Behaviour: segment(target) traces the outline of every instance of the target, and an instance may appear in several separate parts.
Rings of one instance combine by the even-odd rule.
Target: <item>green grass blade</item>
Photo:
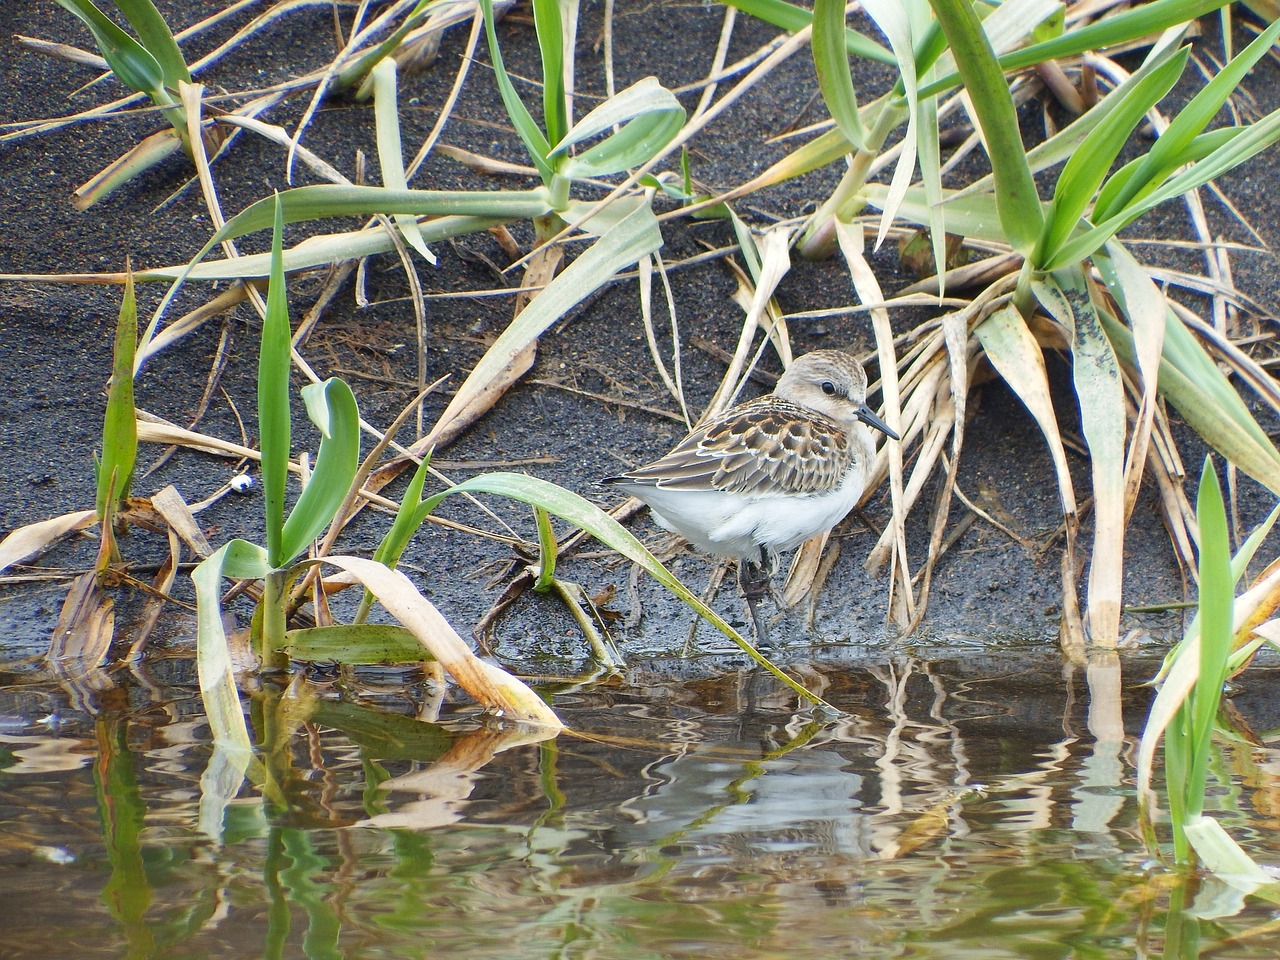
[[[180,82],[190,83],[192,78],[180,49],[168,25],[151,0],[115,0],[116,5],[122,12],[134,30],[143,46],[156,60],[162,72],[165,84],[175,91]]]
[[[843,0],[814,0],[812,41],[811,45],[818,85],[829,112],[846,139],[861,151],[866,149],[867,133],[861,121],[845,45],[845,5]]]
[[[236,577],[264,576],[270,571],[265,552],[259,547],[241,540],[232,540],[200,563],[192,573],[197,599],[197,663],[201,694],[214,744],[236,752],[251,753],[252,746],[234,678],[234,671],[223,626],[221,603],[221,586],[224,575]]]
[[[516,91],[506,71],[496,34],[492,0],[479,0],[484,15],[487,41],[501,98],[518,135],[524,143],[532,161],[538,169],[544,183],[550,181],[553,171],[548,161],[549,145],[547,137],[539,127]]]
[[[1197,188],[1242,164],[1280,139],[1280,109],[1251,125],[1245,127],[1203,159],[1168,180],[1158,188],[1135,200],[1105,221],[1067,241],[1052,260],[1048,269],[1087,258],[1127,225],[1160,204]]]
[[[1159,183],[1174,169],[1188,162],[1202,158],[1194,149],[1194,143],[1244,77],[1280,36],[1280,21],[1276,21],[1264,31],[1243,51],[1218,72],[1174,118],[1149,151],[1139,162],[1137,168],[1122,188],[1095,207],[1094,221],[1103,221],[1116,214],[1136,196],[1143,187],[1150,183]]]
[[[374,559],[394,569],[413,535],[426,518],[425,514],[417,515],[422,502],[422,493],[429,468],[430,458],[429,454],[418,466],[402,498],[393,522],[373,555]]]
[[[966,0],[930,0],[953,52],[982,130],[994,175],[998,213],[1006,238],[1015,251],[1026,254],[1031,252],[1042,230],[1043,214],[1034,183],[1026,161],[1015,108],[1002,72],[975,12]]]
[[[798,32],[814,22],[813,12],[782,0],[723,0],[726,6],[731,6],[791,33]],[[846,29],[844,33],[845,48],[849,54],[862,57],[891,66],[896,67],[897,61],[893,54],[871,39],[853,30]]]
[[[283,552],[284,511],[291,440],[289,385],[291,365],[291,333],[281,247],[282,223],[282,205],[277,195],[275,203],[275,222],[272,241],[272,266],[260,350],[257,389],[258,420],[267,554],[272,567],[283,567],[288,559]]]
[[[101,459],[98,465],[96,507],[99,518],[104,518],[109,510],[118,507],[129,495],[135,468],[138,447],[133,367],[137,341],[137,307],[132,272],[126,265],[126,282],[115,333],[113,368],[103,425]]]
[[[534,589],[540,592],[544,592],[553,586],[559,545],[550,521],[550,515],[542,506],[534,505],[534,512],[539,541],[539,567]]]
[[[1032,257],[1032,265],[1038,269],[1050,260],[1076,228],[1115,159],[1128,141],[1132,132],[1150,109],[1168,93],[1183,71],[1190,49],[1184,48],[1126,91],[1123,100],[1091,131],[1068,161],[1058,179],[1044,232]]]
[[[565,66],[564,24],[559,0],[533,0],[532,5],[535,27],[542,63],[544,127],[547,141],[556,142],[564,136],[568,129],[568,120]]]
[[[1193,20],[1226,5],[1231,0],[1156,0],[1115,16],[1105,18],[1052,39],[1001,56],[999,62],[1001,70],[1011,72],[1054,59],[1069,57],[1135,40]],[[963,78],[963,74],[952,73],[921,89],[920,96],[940,94],[956,86]]]
[[[376,139],[380,170],[384,186],[389,189],[401,191],[408,189],[403,162],[403,154],[397,100],[397,67],[394,59],[388,58],[378,63],[371,73],[373,93]],[[430,263],[435,264],[436,258],[427,247],[412,215],[401,213],[392,215],[396,225],[407,243]]]
[[[341,379],[331,378],[321,383],[308,385],[301,392],[309,416],[321,431],[322,437],[310,479],[284,524],[281,546],[283,565],[292,562],[333,521],[347,494],[359,465],[360,432],[359,415],[355,398],[349,386]]]
[[[1214,724],[1220,705],[1232,640],[1234,596],[1225,508],[1220,487],[1210,458],[1206,457],[1202,472],[1197,500],[1197,520],[1199,528],[1199,597],[1198,608],[1200,623],[1199,674],[1184,709],[1190,710],[1191,766],[1188,777],[1186,804],[1188,816],[1194,818],[1202,813]]]
[[[129,88],[155,98],[163,98],[164,102],[172,102],[163,93],[164,71],[151,53],[107,17],[89,0],[57,0],[58,4],[81,19],[91,31],[102,55],[118,79]]]
[[[526,191],[456,191],[396,190],[384,187],[322,184],[295,188],[279,193],[284,224],[331,217],[405,213],[415,215],[497,217],[508,219],[532,218],[549,212],[548,195],[543,188]],[[233,239],[273,226],[275,197],[269,197],[252,204],[227,222],[208,243],[207,250],[226,239]]]
[[[354,665],[420,663],[431,658],[412,632],[401,626],[389,624],[349,624],[288,630],[284,652],[293,660]]]
[[[618,124],[626,124],[601,142],[575,156],[565,158],[561,167],[562,176],[576,179],[614,174],[645,163],[672,139],[684,123],[685,112],[678,99],[653,77],[646,77],[602,103],[576,124],[550,151],[553,156],[565,154],[570,146],[582,143],[611,129]]]
[[[493,473],[474,477],[427,499],[422,506],[428,513],[447,497],[462,492],[485,492],[511,498],[543,509],[586,531],[610,548],[636,563],[747,653],[753,660],[807,700],[820,704],[825,703],[776,667],[675,577],[624,527],[594,504],[572,492],[541,479],[521,474]]]

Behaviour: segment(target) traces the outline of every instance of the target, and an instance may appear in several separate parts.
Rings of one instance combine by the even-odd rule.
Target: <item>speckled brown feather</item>
[[[715,490],[756,495],[800,495],[824,492],[837,487],[851,466],[852,455],[845,432],[830,418],[775,396],[769,396],[738,406],[720,418],[693,432],[661,459],[623,475],[626,480],[677,490]]]

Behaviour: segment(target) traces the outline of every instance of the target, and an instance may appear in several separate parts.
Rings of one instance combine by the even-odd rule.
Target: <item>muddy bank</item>
[[[491,468],[528,471],[608,505],[610,497],[591,482],[664,451],[683,433],[674,402],[662,387],[649,356],[634,282],[619,282],[588,302],[543,338],[533,371],[478,425],[442,454],[438,466],[455,481]],[[1001,526],[955,507],[951,524],[960,534],[937,569],[921,643],[1054,642],[1060,615],[1058,504],[1049,457],[1030,416],[1001,383],[979,387],[972,401],[959,487]],[[92,451],[98,443],[118,289],[111,287],[4,281],[0,286],[0,363],[8,382],[0,398],[0,530],[93,504]],[[147,112],[0,144],[0,274],[96,272],[185,262],[210,235],[210,223],[185,161],[176,158],[85,214],[71,208],[69,192],[160,122]],[[367,420],[383,426],[412,397],[416,368],[413,315],[403,274],[393,257],[378,257],[366,269],[360,296],[349,282],[301,350],[318,374],[348,378]],[[243,307],[211,322],[150,362],[137,384],[140,407],[184,426],[198,409],[215,361],[225,361],[199,430],[252,444],[258,319]],[[510,317],[510,298],[455,296],[518,282],[494,269],[509,262],[495,238],[483,234],[436,246],[440,266],[420,270],[428,297],[427,380],[450,374],[456,387]],[[728,188],[782,156],[788,147],[768,138],[822,117],[808,56],[796,55],[694,143],[693,174],[710,188]],[[783,659],[885,647],[885,578],[862,569],[875,534],[854,517],[841,528],[839,559],[814,610],[796,609],[774,627]],[[407,552],[403,565],[462,633],[484,617],[509,575],[512,551],[500,543],[428,525]],[[680,7],[668,16],[645,16],[647,5],[619,4],[615,58],[619,88],[651,72],[673,89],[701,78],[720,29],[720,9]],[[692,615],[644,578],[633,586],[627,566],[589,550],[567,559],[562,574],[601,598],[625,652],[638,657],[676,652],[687,643]],[[732,349],[743,315],[731,298],[737,281],[715,258],[671,272],[690,409],[705,404],[724,367],[701,343]],[[293,13],[204,77],[211,88],[235,92],[298,74],[327,60],[334,46],[332,10],[318,7]],[[498,623],[494,636],[498,655],[539,672],[571,669],[586,656],[579,632],[558,602],[526,593]],[[0,123],[60,114],[109,97],[105,87],[66,100],[96,74],[9,45],[0,66],[9,96],[0,105]],[[1126,550],[1126,604],[1144,606],[1183,599],[1183,584],[1149,490],[1134,514]],[[485,71],[475,71],[443,139],[455,147],[505,159],[522,158]],[[38,652],[47,642],[63,589],[54,582],[0,586],[5,658]],[[231,213],[285,185],[281,150],[245,136],[214,168],[224,208]],[[370,106],[335,98],[320,109],[304,144],[354,176],[357,152],[375,156]],[[445,36],[435,65],[402,81],[406,145],[422,141],[464,52],[465,30]],[[190,503],[202,500],[234,474],[234,462],[180,450],[135,485],[142,496],[174,483]],[[787,313],[850,304],[853,295],[842,263],[797,263],[777,295]],[[1280,156],[1272,150],[1222,185],[1269,244],[1280,221],[1275,185]],[[831,189],[838,172],[831,168],[744,201],[739,212],[760,224],[799,215]],[[845,315],[791,324],[796,353],[828,345],[868,353],[874,344],[866,317]],[[0,32],[86,43],[84,35],[51,0],[0,10]],[[259,539],[260,501],[252,496],[224,499],[199,516],[210,540]],[[673,264],[732,241],[724,224],[664,223],[664,258]],[[1231,260],[1235,283],[1266,308],[1277,292],[1273,257],[1242,252]],[[600,9],[591,7],[579,32],[580,93],[603,92]],[[479,189],[527,184],[481,177],[445,157],[429,161],[413,186]],[[527,77],[537,72],[531,24],[517,12],[501,28],[510,71]],[[389,520],[370,512],[345,533],[345,552],[368,553]],[[1165,639],[1181,622],[1178,613],[1126,613],[1124,628]],[[1275,64],[1267,63],[1245,85],[1262,113],[1280,102]],[[94,545],[84,539],[40,558],[40,568],[84,570]],[[890,244],[869,258],[886,292],[911,282]],[[1181,207],[1170,206],[1140,227],[1152,237],[1190,236]],[[730,62],[767,42],[776,31],[740,18]],[[1257,243],[1213,198],[1205,197],[1213,231],[1241,242]],[[163,541],[138,531],[125,543],[125,553],[145,567],[163,556]],[[677,552],[672,568],[696,590],[706,585],[712,563]],[[1064,362],[1051,361],[1065,431],[1078,435]],[[534,536],[526,508],[489,504],[526,539]],[[315,279],[291,283],[295,323],[320,288]],[[1240,491],[1246,517],[1266,511],[1270,498],[1243,479]],[[1141,254],[1194,267],[1196,251],[1143,246]],[[730,586],[713,605],[743,628],[746,614]],[[176,644],[190,636],[190,613],[176,610],[164,636]],[[442,513],[458,522],[494,525],[474,508],[450,503]],[[162,4],[182,25],[219,4]],[[307,101],[299,95],[270,116],[291,130]],[[912,523],[916,563],[923,561],[929,519],[922,511]],[[865,510],[870,524],[883,525],[888,512],[884,490]],[[294,446],[317,442],[297,403]],[[646,541],[661,545],[665,536],[644,517],[631,526]],[[209,298],[203,287],[186,291],[170,318]],[[155,284],[140,290],[140,310],[148,315],[164,292]],[[447,388],[427,400],[427,425],[449,400]],[[1189,473],[1197,473],[1202,450],[1193,440],[1184,450]],[[1072,463],[1078,490],[1088,490],[1087,466],[1081,457]],[[230,24],[193,44],[197,54],[230,32]],[[724,644],[703,627],[699,643],[716,650]],[[265,248],[260,234],[239,244],[244,253]],[[189,581],[180,577],[177,600],[192,602]],[[520,226],[512,234],[527,250],[532,234]],[[147,448],[141,463],[151,464],[162,451]]]

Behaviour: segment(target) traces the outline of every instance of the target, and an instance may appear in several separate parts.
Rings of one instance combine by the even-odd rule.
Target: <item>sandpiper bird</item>
[[[870,476],[875,446],[868,424],[896,440],[899,436],[866,406],[867,375],[857,358],[838,350],[818,350],[797,358],[780,378],[773,393],[737,406],[698,427],[663,457],[649,464],[602,481],[646,503],[659,526],[679,534],[706,553],[738,560],[738,580],[761,643],[769,642],[755,602],[765,595],[778,552],[788,550],[833,527],[858,503]]]

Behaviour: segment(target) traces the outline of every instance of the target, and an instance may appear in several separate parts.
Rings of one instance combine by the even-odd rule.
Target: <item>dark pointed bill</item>
[[[869,425],[882,432],[894,440],[900,440],[899,435],[892,429],[865,404],[857,411],[858,418]]]

